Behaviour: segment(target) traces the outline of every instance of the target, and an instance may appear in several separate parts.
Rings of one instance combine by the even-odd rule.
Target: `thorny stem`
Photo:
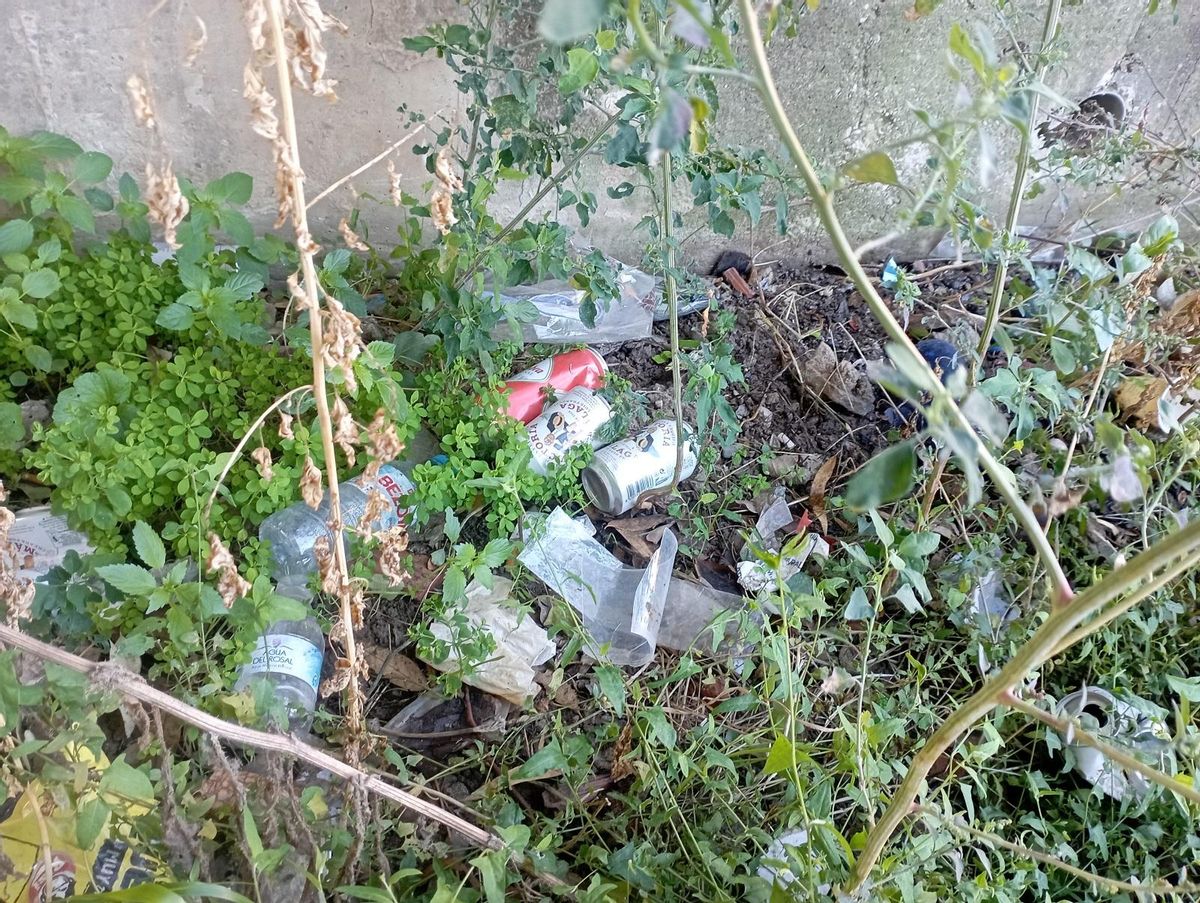
[[[764,105],[805,182],[814,206],[844,268],[876,318],[900,353],[908,356],[914,367],[923,368],[927,366],[900,324],[880,296],[857,258],[839,220],[830,195],[824,188],[783,107],[773,79],[752,0],[738,0],[746,30],[748,49],[758,76],[758,89]],[[979,461],[1025,531],[1047,570],[1057,600],[1070,599],[1072,591],[1048,538],[1037,522],[1033,512],[1020,496],[1011,472],[994,458],[944,386],[935,378],[929,385],[930,394],[943,402],[956,428],[970,438]]]
[[[358,681],[359,657],[355,636],[348,567],[344,540],[336,457],[323,354],[323,326],[317,276],[308,225],[299,145],[294,112],[288,52],[285,40],[280,0],[268,0],[267,6],[270,18],[281,110],[280,118],[292,161],[288,174],[295,200],[295,223],[298,249],[303,276],[302,287],[309,311],[314,396],[324,458],[331,517],[332,547],[332,563],[336,570],[345,657],[351,677],[346,692],[346,716],[351,738],[357,738],[365,732],[363,720],[363,701]],[[353,739],[347,748],[348,757],[354,764],[358,757],[357,742]]]
[[[1142,762],[1126,750],[1105,742],[1081,729],[1078,719],[1059,717],[1009,692],[1003,699],[1003,704],[1044,723],[1064,735],[1070,736],[1072,741],[1095,749],[1127,770],[1138,773],[1150,781],[1195,803],[1200,804],[1200,790]]]
[[[456,281],[456,287],[461,287],[479,270],[487,256],[507,235],[520,225],[542,199],[564,181],[598,142],[603,138],[620,115],[620,110],[610,114],[607,118],[573,157],[563,164],[559,171],[545,183],[542,187],[478,254],[462,276]]]
[[[1029,112],[1021,136],[1005,225],[1005,236],[1012,236],[1016,230],[1022,205],[1029,162],[1033,127],[1038,113],[1039,95],[1036,91],[1029,91]],[[977,349],[976,361],[972,363],[972,374],[978,364],[983,361],[991,342],[998,319],[1008,273],[1008,254],[1001,254],[997,265],[984,323]],[[1057,32],[1062,0],[1049,0],[1042,36],[1038,63],[1033,77],[1038,83],[1043,80],[1048,62],[1046,53]]]
[[[1136,884],[1100,876],[1070,864],[1057,857],[1007,840],[995,834],[977,829],[958,819],[949,819],[932,809],[922,806],[918,812],[936,819],[952,829],[1037,862],[1056,868],[1088,882],[1110,893],[1124,892],[1133,894],[1170,895],[1184,893],[1193,893],[1200,889],[1200,884],[1181,884],[1173,886],[1165,883],[1157,883],[1148,885]]]
[[[1053,610],[1038,630],[1016,653],[1005,667],[988,679],[979,691],[956,708],[914,756],[905,776],[876,827],[869,833],[846,889],[851,894],[866,881],[888,841],[903,819],[910,814],[912,805],[933,765],[971,726],[1000,705],[1006,704],[1008,694],[1025,679],[1026,675],[1053,656],[1066,637],[1087,618],[1178,557],[1178,567],[1192,567],[1200,557],[1200,522],[1196,522],[1163,541],[1078,595],[1071,605]]]
[[[664,281],[664,292],[669,312],[670,343],[672,366],[673,397],[676,437],[676,459],[672,481],[667,491],[674,492],[681,478],[684,461],[685,438],[683,417],[677,288],[674,275],[675,251],[672,239],[672,197],[671,154],[664,152],[662,157],[663,201]]]

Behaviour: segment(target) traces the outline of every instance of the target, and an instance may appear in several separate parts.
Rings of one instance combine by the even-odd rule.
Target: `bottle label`
[[[553,359],[546,359],[521,372],[511,378],[506,382],[532,382],[537,383],[546,382],[550,377],[553,364]]]
[[[585,388],[575,388],[562,396],[527,427],[528,440],[532,451],[532,465],[536,471],[543,473],[548,464],[565,456],[570,449],[583,443],[592,441],[596,433],[609,419],[610,407],[604,399]]]
[[[391,507],[382,514],[372,528],[379,530],[388,530],[402,522],[409,509],[401,505],[402,500],[414,490],[414,484],[402,471],[391,465],[382,465],[375,480],[366,480],[360,476],[355,481],[369,498],[372,491],[378,491],[391,501]]]
[[[319,686],[323,656],[323,651],[304,638],[288,634],[273,634],[260,637],[250,660],[243,670],[243,679],[254,675],[268,673],[289,675],[303,680],[316,690]]]

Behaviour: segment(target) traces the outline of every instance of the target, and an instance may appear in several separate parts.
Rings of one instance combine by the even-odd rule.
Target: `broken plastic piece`
[[[710,287],[705,293],[697,291],[679,295],[677,299],[678,315],[681,317],[706,310],[710,306],[713,292]],[[650,298],[655,301],[654,315],[654,322],[661,322],[669,319],[669,309],[662,284],[658,282]]]
[[[651,557],[645,569],[626,567],[599,544],[581,524],[571,518],[559,507],[542,522],[539,517],[526,519],[527,542],[518,560],[579,612],[590,638],[587,647],[589,655],[622,666],[641,667],[652,659],[657,643],[678,543],[672,531],[664,532],[661,545]]]
[[[383,728],[384,732],[392,736],[404,746],[434,755],[446,755],[471,742],[473,738],[498,733],[504,729],[513,705],[507,701],[488,694],[467,691],[453,698],[447,698],[433,689],[419,696],[394,715]],[[471,697],[469,707],[466,700],[468,693]]]
[[[819,558],[829,557],[829,544],[821,537],[811,533],[802,540],[803,544],[795,551],[781,557],[778,569],[773,568],[765,561],[757,559],[738,562],[737,568],[738,581],[746,591],[762,599],[772,597],[778,590],[778,578],[782,578],[785,583],[800,571],[809,556],[814,554]]]
[[[746,605],[744,597],[703,585],[675,578],[670,583],[658,636],[658,646],[681,652],[694,648],[704,651],[728,648],[732,640],[735,622],[724,619],[726,613],[739,613]],[[719,639],[715,635],[718,630],[722,633]]]
[[[893,289],[898,285],[900,273],[899,267],[894,257],[889,257],[881,273],[881,283],[886,288]]]
[[[1007,626],[1020,618],[1020,609],[1009,597],[1000,572],[996,570],[992,570],[982,577],[971,593],[969,607],[972,618],[980,631],[991,637],[993,641],[998,641]]]
[[[758,876],[771,883],[786,887],[794,883],[798,879],[789,866],[790,860],[795,857],[813,855],[806,850],[809,846],[809,832],[802,826],[783,833],[771,843],[762,858],[762,863],[757,871]],[[819,895],[828,895],[831,889],[831,884],[823,883],[814,888]]]
[[[1058,716],[1077,720],[1081,728],[1091,735],[1112,745],[1126,748],[1141,760],[1159,770],[1174,774],[1174,759],[1168,730],[1161,719],[1150,714],[1156,707],[1142,700],[1136,705],[1130,700],[1118,698],[1106,689],[1095,686],[1087,686],[1062,698],[1058,705]],[[1073,742],[1069,732],[1063,738],[1074,757],[1076,770],[1090,783],[1118,802],[1129,795],[1138,800],[1145,798],[1154,787],[1143,775],[1125,769],[1093,747]]]
[[[512,582],[506,578],[493,577],[493,587],[489,590],[476,580],[466,589],[466,602],[463,612],[472,625],[487,632],[495,641],[495,648],[484,662],[462,675],[463,682],[519,706],[541,689],[534,681],[535,669],[550,659],[557,649],[544,630],[529,614],[507,604],[511,594]],[[459,658],[451,628],[443,622],[435,621],[429,627],[434,637],[451,645],[446,658],[441,661],[423,660],[442,671],[459,670]]]

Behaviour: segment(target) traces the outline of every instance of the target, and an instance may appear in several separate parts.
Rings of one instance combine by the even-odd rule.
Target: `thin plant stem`
[[[869,833],[846,888],[851,894],[866,881],[889,840],[903,819],[911,813],[913,804],[935,762],[974,724],[1006,701],[1007,696],[1029,673],[1053,656],[1064,640],[1086,619],[1179,557],[1183,566],[1192,567],[1200,557],[1200,522],[1196,522],[1156,545],[1078,595],[1071,605],[1053,610],[1033,636],[1021,647],[1004,667],[985,682],[981,689],[954,710],[913,757],[908,770],[875,828]]]
[[[1021,136],[1005,224],[1005,236],[1011,236],[1017,228],[1021,209],[1030,158],[1031,142],[1039,105],[1039,94],[1035,91],[1029,91],[1029,111]],[[972,362],[972,373],[984,358],[991,343],[998,319],[1008,273],[1008,254],[1002,254],[998,262],[983,326],[977,350],[976,361]],[[1043,29],[1039,59],[1034,75],[1035,80],[1039,83],[1043,80],[1047,66],[1047,51],[1057,32],[1062,0],[1049,0]]]
[[[1151,894],[1162,896],[1200,891],[1200,884],[1186,884],[1172,885],[1161,883],[1148,885],[1136,884],[1100,876],[1070,864],[1057,857],[1007,840],[995,834],[977,829],[958,819],[948,819],[936,811],[926,807],[920,807],[919,813],[936,819],[951,829],[1029,859],[1058,869],[1088,882],[1109,893]]]
[[[330,185],[306,203],[305,210],[310,209],[321,200],[351,180],[365,172],[413,139],[428,127],[428,122],[423,122],[415,129],[397,141],[368,161]],[[440,115],[440,109],[434,116]]]
[[[899,353],[908,357],[915,368],[928,367],[900,324],[882,299],[854,252],[837,215],[830,195],[824,188],[783,107],[767,59],[753,0],[738,0],[747,38],[747,48],[758,78],[758,89],[764,105],[801,175],[823,226],[846,272]],[[948,392],[937,379],[932,379],[928,388],[932,395],[943,402],[954,426],[970,437],[980,464],[1013,512],[1043,562],[1058,600],[1071,598],[1072,590],[1046,534],[1041,528],[1033,512],[1020,495],[1011,472],[996,460]]]
[[[295,224],[303,278],[302,287],[309,313],[314,398],[324,459],[331,518],[332,561],[339,588],[339,602],[344,652],[351,678],[347,686],[346,713],[350,736],[354,738],[365,733],[362,695],[358,680],[359,656],[354,630],[355,619],[350,594],[349,571],[344,540],[337,465],[323,354],[324,337],[318,278],[307,220],[306,205],[289,67],[289,57],[283,29],[283,16],[279,0],[268,0],[267,6],[270,18],[281,111],[280,122],[290,149],[292,164],[288,173],[295,201]],[[352,740],[347,750],[353,762],[357,757],[357,743]]]
[[[252,436],[263,425],[270,414],[296,395],[306,391],[312,391],[312,386],[307,384],[292,389],[279,397],[259,415],[246,431],[229,456],[212,489],[206,502],[203,514],[203,520],[207,525],[211,510],[221,486]]]
[[[1062,734],[1071,736],[1072,741],[1095,749],[1125,769],[1140,774],[1148,780],[1195,803],[1200,805],[1200,790],[1173,777],[1141,761],[1126,750],[1093,736],[1082,729],[1077,719],[1059,717],[1009,692],[1003,700],[1004,705],[1019,711],[1053,728]]]
[[[662,153],[663,225],[662,230],[664,249],[664,293],[668,308],[672,373],[673,404],[676,434],[676,458],[672,481],[667,491],[674,492],[681,478],[684,461],[685,438],[683,418],[682,383],[678,318],[677,287],[674,274],[675,260],[675,250],[672,238],[672,183],[671,154]]]
[[[480,269],[487,255],[509,234],[520,225],[541,200],[565,180],[599,141],[604,137],[620,115],[620,110],[609,115],[588,140],[540,189],[478,254],[462,276],[456,281],[456,286],[461,287]]]

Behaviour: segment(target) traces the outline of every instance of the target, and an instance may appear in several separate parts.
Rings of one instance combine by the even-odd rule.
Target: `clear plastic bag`
[[[584,323],[580,309],[587,293],[563,280],[551,280],[503,289],[499,296],[507,303],[526,301],[532,303],[539,313],[537,319],[521,325],[524,343],[569,344],[581,342],[593,344],[634,340],[648,337],[653,324],[656,299],[654,278],[635,268],[613,261],[618,271],[617,280],[620,292],[616,298],[596,300],[595,328],[590,328]]]

